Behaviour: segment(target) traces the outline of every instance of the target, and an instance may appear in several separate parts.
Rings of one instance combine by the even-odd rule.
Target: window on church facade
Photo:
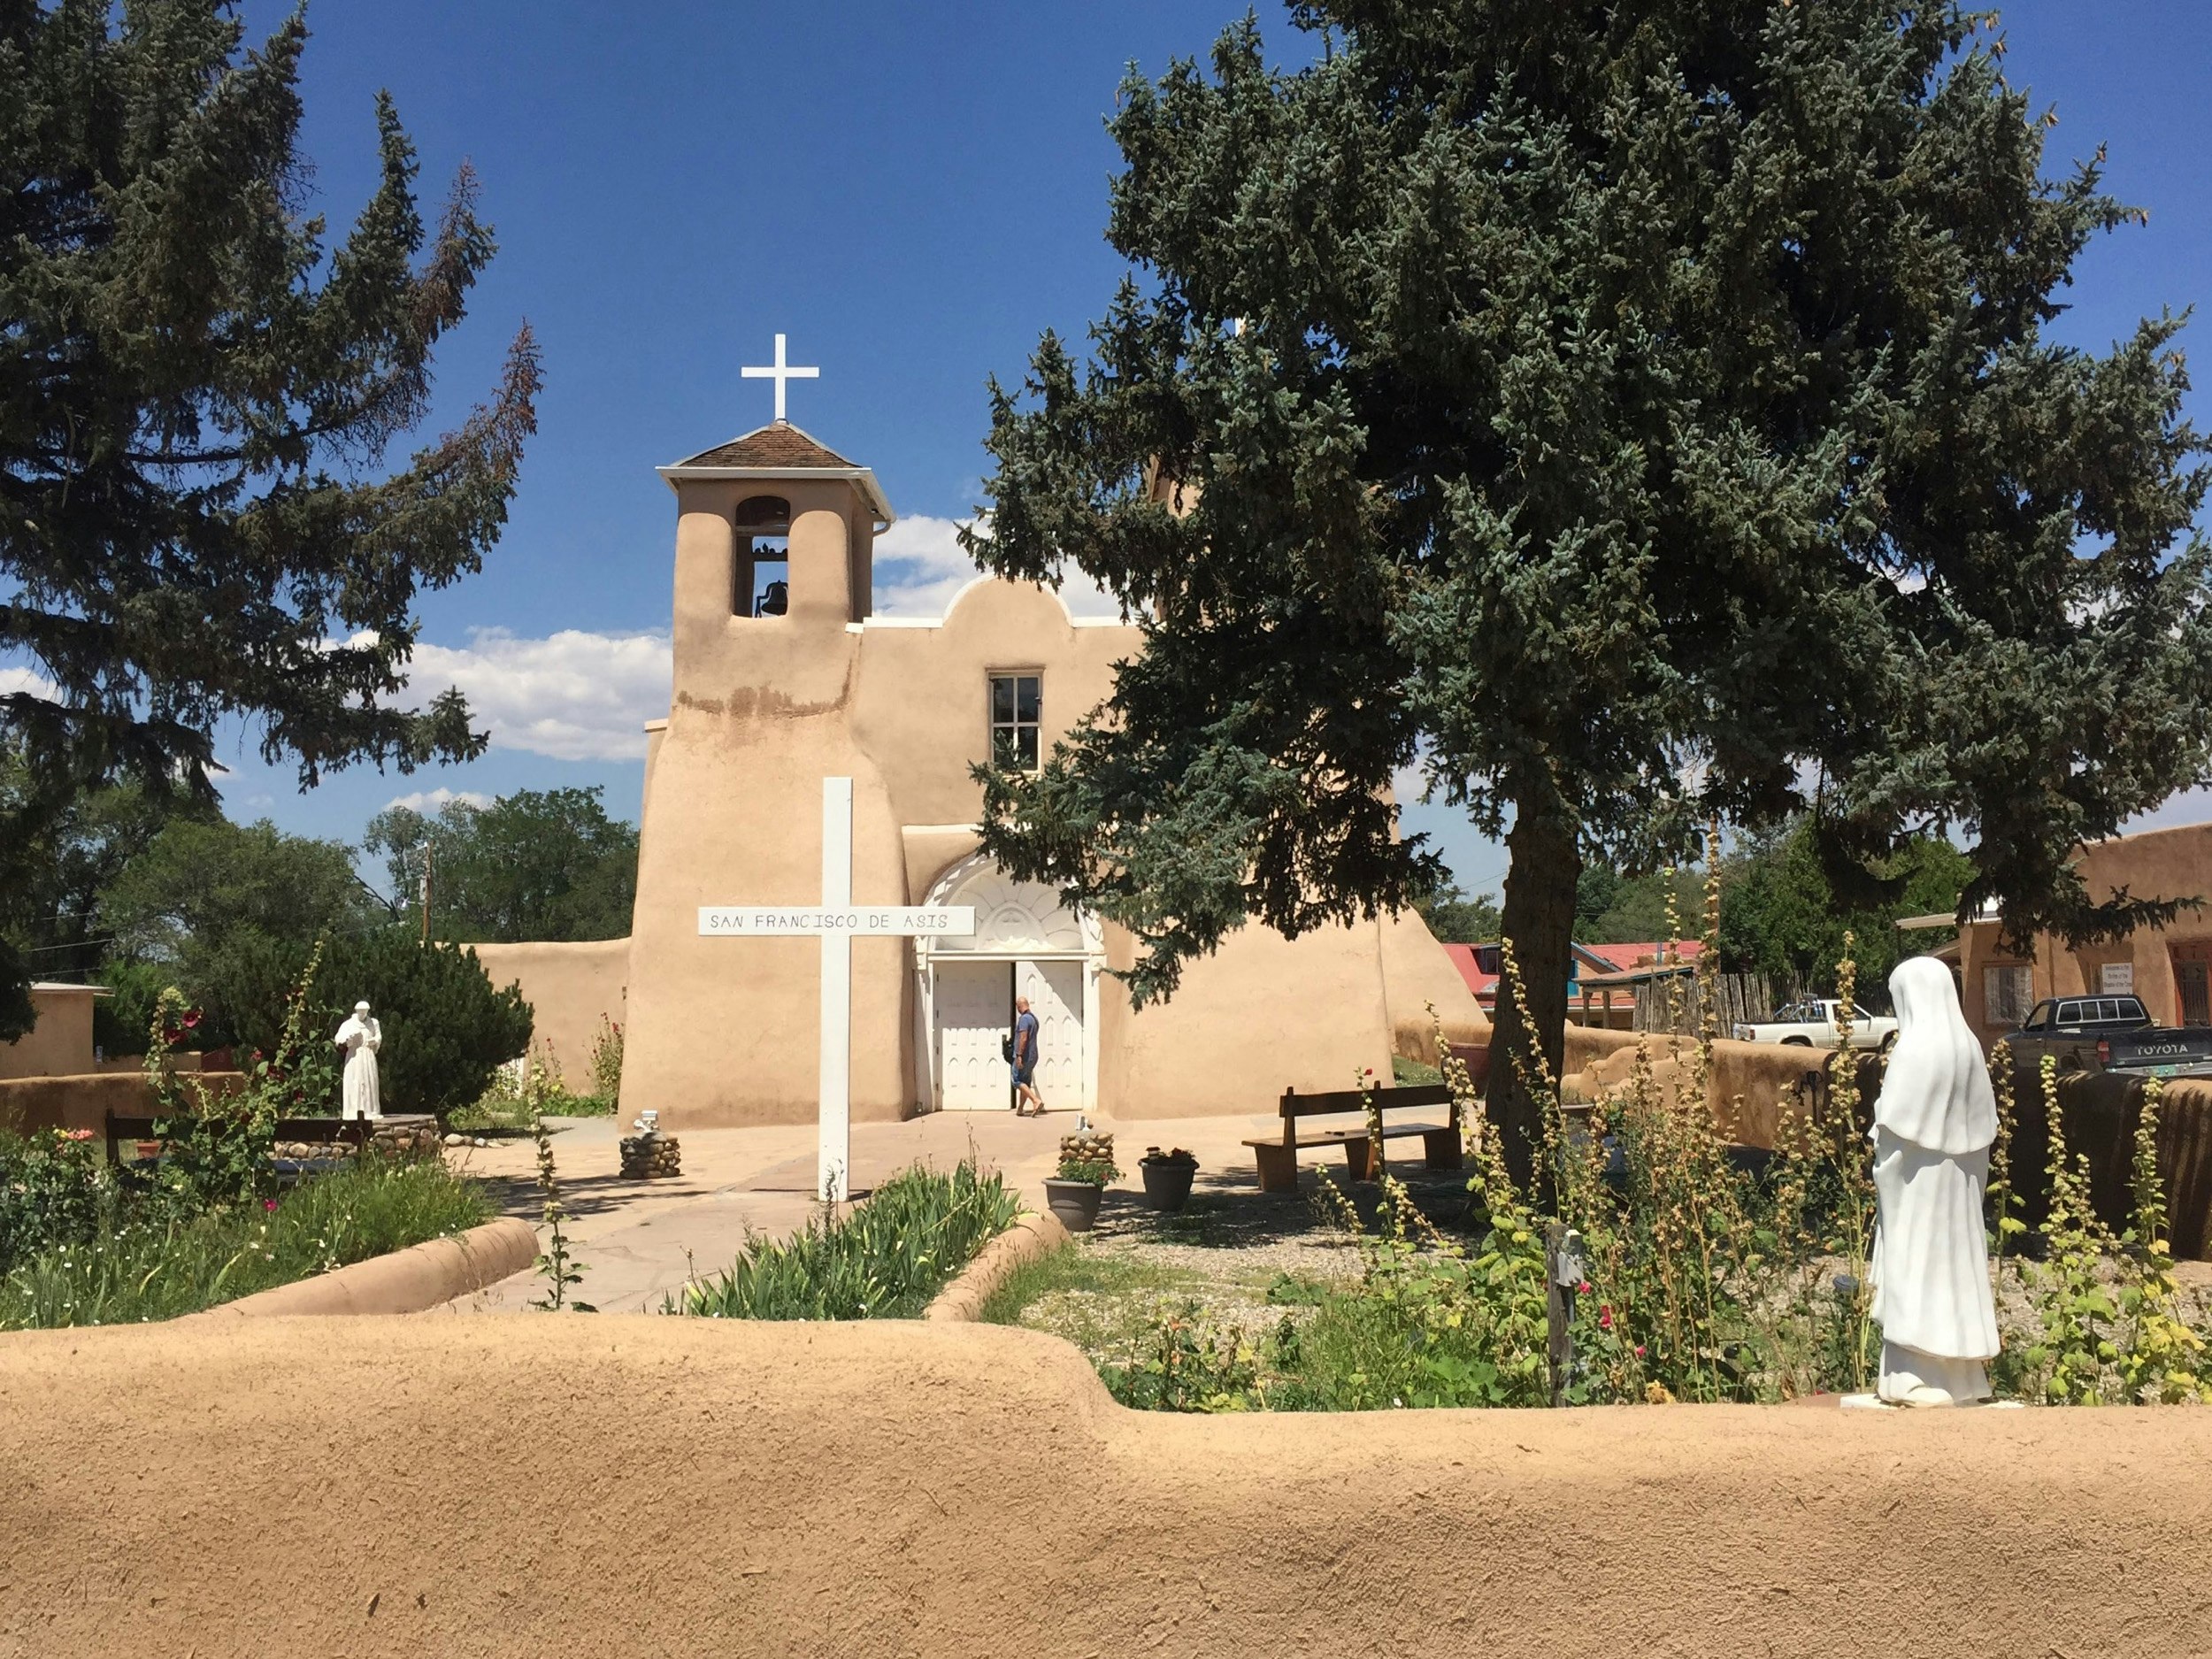
[[[1040,765],[1041,676],[1031,672],[991,675],[989,714],[993,763],[1001,767],[1035,772]]]

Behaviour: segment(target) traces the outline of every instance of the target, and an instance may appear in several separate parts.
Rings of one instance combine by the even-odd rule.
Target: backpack
[[[1016,1045],[1015,1039],[1010,1033],[1002,1038],[1002,1049],[1003,1059],[1010,1064],[1014,1060]]]

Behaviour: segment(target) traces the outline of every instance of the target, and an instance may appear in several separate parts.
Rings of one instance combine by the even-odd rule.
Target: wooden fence
[[[1636,985],[1632,1030],[1694,1034],[1700,1030],[1705,989],[1695,973],[1687,968],[1678,973],[1650,978]],[[1770,981],[1763,973],[1719,974],[1713,987],[1720,1036],[1729,1037],[1735,1024],[1770,1020],[1774,1004]]]

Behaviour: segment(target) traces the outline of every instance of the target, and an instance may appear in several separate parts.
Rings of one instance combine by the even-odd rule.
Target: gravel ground
[[[1094,1230],[1076,1239],[1089,1286],[1048,1290],[1024,1307],[1018,1323],[1071,1340],[1093,1359],[1127,1363],[1133,1350],[1148,1345],[1162,1319],[1193,1315],[1203,1324],[1255,1341],[1288,1318],[1294,1324],[1308,1317],[1323,1283],[1356,1277],[1361,1265],[1355,1241],[1317,1207],[1317,1178],[1309,1168],[1297,1194],[1261,1194],[1247,1187],[1195,1190],[1183,1210],[1169,1215],[1149,1210],[1138,1190],[1109,1191]],[[1469,1208],[1463,1176],[1428,1173],[1397,1170],[1428,1217],[1449,1230]],[[1350,1189],[1332,1171],[1364,1215],[1372,1215],[1375,1188]]]

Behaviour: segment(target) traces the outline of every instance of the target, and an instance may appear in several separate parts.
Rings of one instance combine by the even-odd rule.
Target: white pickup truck
[[[1733,1025],[1732,1035],[1738,1041],[1800,1046],[1833,1048],[1837,1040],[1837,1016],[1840,1002],[1832,1000],[1815,999],[1778,1009],[1773,1021]],[[1855,1048],[1885,1049],[1895,1038],[1898,1025],[1893,1017],[1868,1015],[1862,1010],[1855,1015],[1850,1041]]]

